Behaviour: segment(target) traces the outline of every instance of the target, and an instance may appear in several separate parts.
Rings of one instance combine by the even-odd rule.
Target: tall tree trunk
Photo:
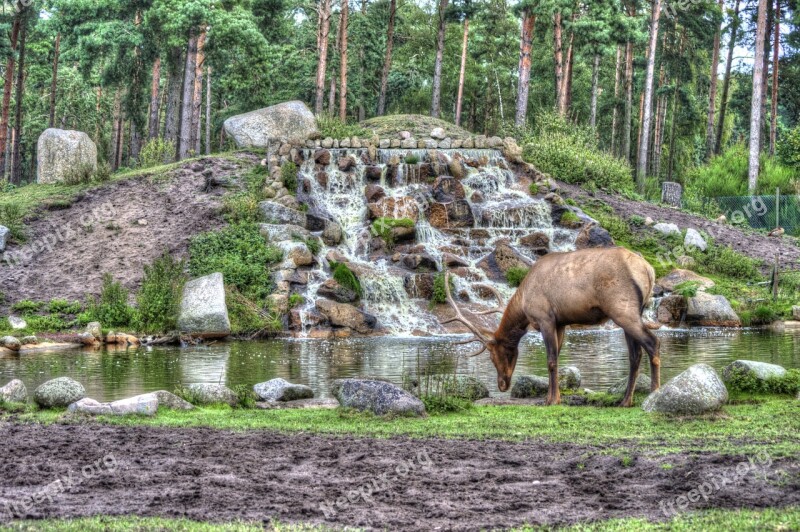
[[[731,30],[728,48],[728,53],[721,97],[719,118],[718,118],[716,138],[714,144],[715,150],[714,152],[716,156],[721,153],[724,129],[728,100],[734,51],[735,49],[738,30],[740,22],[739,17],[741,0],[734,0],[735,4],[734,12],[731,24]]]
[[[342,122],[346,122],[347,116],[347,92],[348,52],[348,29],[349,7],[349,0],[342,0],[341,14],[340,19],[340,79],[339,117]]]
[[[182,87],[184,71],[184,63],[183,52],[180,48],[174,47],[170,53],[169,63],[167,98],[166,108],[164,122],[164,131],[163,136],[166,141],[177,145],[179,129]]]
[[[211,76],[212,70],[210,65],[207,67],[206,84],[206,106],[205,137],[205,154],[210,156],[211,152]]]
[[[623,158],[629,162],[632,162],[632,122],[633,100],[633,76],[634,78],[633,59],[634,53],[632,41],[627,41],[625,55],[625,92],[626,96],[625,103],[623,133],[622,152]],[[633,19],[636,15],[636,4],[632,0],[628,6],[628,15]]]
[[[675,85],[673,99],[673,107],[671,113],[670,151],[669,155],[667,181],[673,181],[674,164],[676,148],[675,143],[677,127],[677,111],[680,105],[680,91],[681,79],[679,73],[676,73],[675,80]],[[684,52],[684,47],[686,36],[686,30],[684,27],[679,42],[678,57],[682,57]]]
[[[533,35],[535,26],[536,16],[532,13],[530,9],[524,9],[523,14],[522,27],[520,43],[519,76],[517,102],[516,106],[515,123],[517,127],[522,127],[526,124],[531,68],[531,55]]]
[[[198,48],[198,37],[194,28],[190,32],[187,46],[187,50],[183,80],[183,86],[181,108],[179,124],[179,129],[177,153],[177,160],[182,160],[188,157],[192,148],[193,120],[193,108],[195,84],[196,64]]]
[[[759,0],[758,5],[757,30],[755,44],[755,54],[753,72],[753,79],[750,128],[749,157],[748,188],[750,193],[754,194],[758,184],[760,156],[761,123],[763,88],[763,75],[766,32],[766,22],[768,6],[767,0]]]
[[[390,0],[389,17],[387,32],[387,40],[385,58],[381,78],[379,99],[377,112],[378,116],[384,116],[386,108],[386,98],[388,86],[388,79],[391,69],[394,32],[396,9],[396,0]]]
[[[202,128],[202,119],[203,74],[205,57],[204,52],[204,48],[207,35],[206,29],[204,28],[198,39],[198,48],[195,69],[194,90],[192,108],[192,144],[195,157],[201,153]]]
[[[149,117],[148,138],[153,139],[158,137],[159,127],[159,114],[160,92],[161,64],[161,57],[157,56],[153,64],[151,82],[151,96],[149,112]]]
[[[592,129],[596,128],[597,105],[598,95],[598,82],[600,62],[600,56],[597,52],[594,56],[592,75],[591,104],[590,125]]]
[[[318,60],[316,80],[315,113],[321,115],[323,111],[328,54],[328,44],[330,29],[331,7],[331,0],[321,0],[319,10]]]
[[[48,127],[53,128],[55,124],[55,111],[57,96],[57,90],[58,86],[57,81],[59,58],[61,35],[62,34],[58,33],[55,40],[54,49],[53,69],[52,73],[50,97],[50,102],[49,125]]]
[[[567,116],[571,107],[572,79],[574,59],[574,31],[570,30],[569,42],[566,55],[564,59],[564,66],[562,70],[562,87],[560,93],[559,111],[561,116]],[[574,13],[571,19],[574,23],[575,17]]]
[[[774,31],[773,54],[772,88],[771,99],[771,115],[769,145],[769,152],[770,156],[775,156],[775,150],[777,131],[778,101],[778,87],[779,63],[780,41],[780,27],[781,9],[780,0],[775,0],[775,16]]]
[[[711,66],[707,123],[706,140],[706,160],[710,159],[711,156],[714,151],[714,122],[716,107],[716,99],[718,80],[718,72],[720,51],[721,31],[722,21],[714,36]],[[724,0],[719,0],[719,6],[722,11],[724,8]]]
[[[101,107],[102,97],[103,93],[102,86],[98,86],[96,90],[96,100],[95,123],[95,127],[93,140],[98,146],[100,143],[100,125],[102,120],[101,113]],[[62,124],[64,120],[62,116]]]
[[[656,51],[658,39],[658,32],[662,0],[653,0],[647,67],[645,82],[641,135],[637,165],[636,180],[637,188],[641,193],[644,189],[647,166],[651,123]]]
[[[559,113],[561,112],[561,93],[563,82],[563,49],[562,26],[562,16],[560,12],[556,12],[553,18],[554,30],[553,28],[554,50],[554,56],[556,108]]]
[[[16,61],[15,56],[22,17],[21,11],[15,15],[10,36],[10,52],[6,64],[2,104],[2,115],[0,119],[0,181],[4,178],[6,171],[7,156],[10,126],[9,125],[10,105]]]
[[[26,55],[27,27],[28,8],[23,11],[19,37],[19,58],[17,68],[16,88],[15,97],[15,135],[12,152],[12,161],[11,182],[17,185],[21,184],[22,179],[21,141],[23,124],[22,117],[25,75],[24,76]]]
[[[121,152],[120,148],[121,144],[122,123],[121,110],[121,89],[117,88],[115,92],[113,107],[113,112],[112,129],[111,142],[109,146],[109,155],[108,159],[112,171],[116,171],[119,167],[121,162]]]
[[[660,177],[660,171],[663,143],[663,131],[666,114],[667,99],[663,94],[657,99],[656,110],[656,118],[654,131],[653,150],[653,155],[651,158],[651,174],[657,178]],[[659,89],[663,88],[666,82],[666,71],[664,62],[662,59],[659,71]],[[661,49],[666,49],[666,37],[667,33],[665,31],[664,36],[664,42]]]
[[[469,21],[466,17],[464,21],[463,38],[461,60],[457,98],[455,122],[456,126],[460,126],[462,110],[465,77],[468,41]]]
[[[611,150],[612,154],[617,155],[617,144],[616,144],[618,133],[619,98],[619,93],[622,65],[622,49],[619,44],[616,51],[615,72],[614,95],[614,103],[612,117],[611,140]]]
[[[432,90],[431,116],[437,119],[440,115],[441,101],[442,68],[445,38],[446,22],[446,11],[448,6],[449,0],[439,0],[437,41]]]
[[[762,81],[761,87],[762,93],[761,100],[762,104],[761,117],[760,152],[765,151],[765,143],[769,141],[768,126],[768,103],[769,69],[771,45],[772,40],[771,37],[773,25],[773,19],[772,0],[767,0],[766,24],[765,29]]]
[[[139,156],[142,139],[134,119],[130,119],[130,130],[129,147],[128,158],[129,162],[132,163],[137,160]],[[134,166],[130,164],[127,166]]]

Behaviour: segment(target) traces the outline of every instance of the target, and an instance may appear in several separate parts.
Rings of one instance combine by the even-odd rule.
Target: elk
[[[641,315],[651,295],[655,280],[654,270],[642,257],[626,249],[617,247],[586,249],[572,252],[547,254],[533,265],[504,310],[503,298],[496,290],[492,290],[497,297],[500,307],[476,314],[483,315],[498,313],[503,315],[499,327],[493,332],[472,322],[460,311],[451,294],[449,273],[446,274],[445,287],[447,301],[455,311],[455,315],[441,324],[460,322],[473,333],[475,337],[460,344],[479,342],[483,346],[471,356],[477,356],[487,350],[497,371],[498,389],[503,392],[508,391],[519,353],[519,343],[530,327],[541,332],[547,354],[549,385],[546,405],[560,404],[560,393],[558,383],[558,356],[564,341],[566,325],[598,325],[609,319],[623,329],[628,347],[630,368],[627,387],[621,406],[633,406],[633,395],[640,364],[642,349],[647,352],[650,361],[651,391],[657,390],[660,385],[659,339],[644,325]]]

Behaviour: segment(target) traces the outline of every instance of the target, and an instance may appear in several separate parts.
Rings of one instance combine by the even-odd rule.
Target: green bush
[[[471,409],[474,405],[470,400],[446,395],[441,396],[437,395],[423,395],[418,398],[424,403],[427,413],[434,415],[461,412]]]
[[[281,168],[281,179],[284,186],[292,195],[296,194],[298,186],[298,168],[296,164],[290,161],[283,164]]]
[[[305,302],[305,297],[300,294],[294,293],[289,296],[288,301],[288,305],[290,309],[299,306]]]
[[[371,136],[370,132],[363,128],[357,124],[352,124],[341,121],[338,117],[334,117],[327,114],[321,114],[316,116],[318,129],[322,138],[329,137],[335,139],[341,139],[353,137],[364,137]]]
[[[430,301],[431,305],[441,304],[445,304],[447,301],[445,286],[445,279],[446,275],[444,272],[440,272],[434,277],[433,290],[432,296]],[[450,287],[451,291],[455,288],[452,276],[450,279]]]
[[[13,203],[0,205],[0,224],[8,228],[9,229],[11,238],[15,241],[21,242],[25,240],[25,233],[24,216],[22,208],[18,205]]]
[[[506,279],[508,283],[511,287],[518,287],[522,282],[528,273],[530,268],[521,267],[519,266],[515,266],[508,269],[505,275]]]
[[[115,282],[110,274],[106,273],[103,277],[103,283],[100,296],[99,298],[90,298],[88,306],[88,311],[93,321],[98,321],[105,327],[129,327],[134,316],[134,309],[128,305],[129,293],[119,282]]]
[[[725,378],[725,384],[730,390],[736,392],[773,394],[784,395],[794,395],[800,392],[800,369],[789,369],[783,377],[776,377],[764,380],[759,379],[754,375],[743,368],[738,368]]]
[[[405,164],[411,165],[415,165],[419,163],[420,161],[419,157],[415,155],[407,155],[404,159]]]
[[[59,315],[57,314],[51,314],[47,315],[38,315],[26,316],[25,319],[27,323],[27,329],[31,331],[42,332],[58,332],[63,331],[69,328],[71,324]]]
[[[65,173],[63,178],[63,182],[68,185],[77,185],[91,183],[95,170],[94,166],[90,164],[79,164],[68,169]]]
[[[380,217],[372,222],[372,234],[377,236],[384,240],[389,247],[393,246],[395,242],[392,233],[392,229],[400,227],[408,228],[412,228],[416,225],[413,220],[406,218],[397,219],[393,218]]]
[[[356,293],[359,297],[363,297],[363,288],[358,278],[355,274],[346,264],[333,261],[330,265],[333,277],[340,285],[351,290]]]
[[[139,166],[143,169],[162,165],[174,160],[176,153],[175,144],[164,139],[160,138],[155,138],[147,142],[140,151],[139,156]]]
[[[239,408],[250,409],[255,407],[259,398],[251,386],[241,384],[233,387],[232,391],[237,395],[237,407]]]
[[[93,175],[93,180],[97,182],[105,182],[110,180],[112,173],[111,166],[106,162],[102,162],[97,164],[98,165]]]
[[[278,248],[267,245],[256,224],[242,223],[229,226],[221,231],[202,234],[192,239],[190,246],[189,271],[192,277],[198,277],[221,271],[227,285],[235,287],[247,298],[260,304],[264,303],[272,288],[269,266],[282,260],[283,252]]]
[[[782,164],[789,166],[793,168],[800,169],[800,124],[791,129],[782,133],[777,144],[777,154],[779,159]]]
[[[270,336],[280,331],[283,325],[280,315],[265,309],[242,295],[239,291],[232,287],[226,287],[226,303],[231,324],[232,335],[249,337]]]
[[[760,261],[751,258],[734,251],[731,247],[712,245],[704,253],[698,249],[690,250],[689,253],[696,261],[703,272],[712,273],[721,275],[737,279],[750,281],[760,279],[760,273],[758,267]]]
[[[700,283],[695,281],[686,281],[677,285],[674,289],[674,293],[681,296],[685,298],[694,297],[696,296],[700,285]]]
[[[138,331],[149,333],[164,333],[176,329],[183,289],[186,279],[184,271],[185,263],[174,259],[170,254],[165,252],[162,256],[155,260],[152,265],[144,267],[144,275],[141,287],[136,295],[137,309],[135,324]]]
[[[21,313],[24,316],[32,314],[37,312],[41,310],[44,306],[44,302],[37,302],[25,299],[20,301],[16,303],[11,306],[12,311]]]
[[[303,237],[299,235],[293,235],[293,240],[305,244],[306,246],[313,255],[318,255],[322,248],[321,242],[319,238],[314,236],[308,237]]]
[[[48,309],[50,313],[59,314],[75,315],[80,313],[82,310],[82,304],[79,302],[71,302],[61,299],[54,299],[49,302]]]

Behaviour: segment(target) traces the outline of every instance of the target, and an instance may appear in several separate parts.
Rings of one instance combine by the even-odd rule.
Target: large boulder
[[[215,273],[189,281],[185,284],[177,325],[179,330],[198,337],[207,338],[224,337],[229,335],[231,331],[231,326],[227,310],[223,277],[222,273]]]
[[[37,182],[42,184],[63,182],[71,172],[85,171],[94,172],[97,168],[97,147],[87,134],[83,132],[51,128],[45,130],[39,137],[37,145]]]
[[[528,258],[519,253],[511,246],[505,242],[501,242],[495,247],[494,251],[479,262],[477,266],[485,271],[491,279],[499,281],[505,280],[505,274],[512,268],[529,268],[532,263]]]
[[[309,399],[314,397],[314,393],[312,389],[305,385],[291,383],[281,378],[276,378],[269,381],[254,385],[253,389],[256,394],[263,401],[274,402],[279,401],[283,402],[304,399]]]
[[[311,234],[308,230],[301,226],[288,224],[284,225],[264,224],[260,224],[259,229],[262,236],[269,242],[275,242],[292,241],[298,239],[303,239],[312,238]]]
[[[284,256],[284,260],[280,267],[285,268],[296,268],[304,266],[308,266],[314,263],[314,256],[306,244],[302,242],[292,241],[285,241],[278,243],[278,247],[283,251]]]
[[[5,250],[10,233],[10,230],[6,227],[0,224],[0,253],[4,252]]]
[[[372,380],[346,379],[333,381],[331,393],[339,402],[342,407],[363,411],[368,411],[380,416],[389,415],[409,415],[420,416],[425,414],[425,406],[419,399],[397,386],[388,382]]]
[[[686,322],[690,325],[695,326],[718,327],[740,327],[742,323],[737,314],[735,313],[727,299],[721,295],[713,295],[702,292],[700,292],[694,297],[687,298]]]
[[[736,360],[724,368],[722,376],[724,381],[734,386],[741,385],[742,380],[756,380],[755,384],[775,378],[780,378],[786,375],[786,369],[779,365],[762,362],[746,360]]]
[[[359,296],[355,291],[342,285],[332,277],[323,282],[320,286],[317,292],[318,296],[332,300],[341,303],[351,303],[357,301]]]
[[[293,209],[272,201],[263,201],[259,203],[259,208],[268,224],[286,225],[290,225],[303,227],[307,227],[307,218],[306,213]]]
[[[325,299],[318,299],[315,305],[317,310],[330,321],[332,325],[349,328],[361,334],[367,334],[373,331],[377,325],[377,320],[375,316],[364,312],[351,305],[337,302]]]
[[[5,336],[0,339],[0,346],[10,350],[16,352],[20,350],[22,345],[19,339],[13,336]]]
[[[661,388],[647,397],[643,404],[643,409],[648,412],[656,412],[679,415],[695,415],[718,410],[728,399],[728,391],[720,377],[713,368],[705,364],[696,364],[672,379]]]
[[[102,403],[90,398],[85,398],[69,405],[69,411],[75,413],[79,413],[91,415],[112,415],[116,416],[135,415],[153,416],[157,413],[159,402],[156,394],[145,394],[112,402]]]
[[[26,403],[28,398],[27,390],[22,380],[14,379],[1,388],[0,389],[0,401],[11,403]]]
[[[549,380],[547,377],[533,376],[520,376],[515,381],[511,390],[511,398],[530,398],[543,396],[547,394],[549,389]]]
[[[679,269],[674,269],[667,275],[657,280],[656,285],[661,288],[664,292],[672,292],[679,285],[685,282],[692,282],[697,283],[698,290],[702,291],[708,288],[715,286],[715,282],[708,278],[701,276],[696,273],[689,270]]]
[[[686,298],[677,294],[673,294],[660,299],[656,312],[656,318],[659,323],[666,324],[677,324],[682,321],[685,315],[687,307]]]
[[[85,388],[79,382],[67,377],[60,377],[46,382],[39,386],[34,392],[34,400],[41,408],[64,408],[86,396]]]
[[[319,136],[315,116],[302,101],[290,101],[228,118],[224,123],[225,132],[232,137],[239,148],[255,147],[262,148],[268,147],[269,141],[276,139],[285,139],[294,143],[301,143],[308,139]]]
[[[591,224],[584,227],[577,236],[575,243],[576,248],[579,249],[603,247],[611,247],[615,246],[613,239],[607,230],[598,225]]]
[[[187,385],[186,390],[191,397],[194,404],[202,405],[225,404],[232,406],[238,405],[238,398],[235,392],[225,386],[220,384],[201,383]]]

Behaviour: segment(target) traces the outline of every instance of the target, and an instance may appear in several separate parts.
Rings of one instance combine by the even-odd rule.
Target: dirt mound
[[[634,516],[663,520],[678,497],[693,499],[684,509],[781,507],[800,504],[800,463],[789,459],[749,463],[746,457],[675,454],[651,458],[628,452],[627,458],[602,454],[603,449],[587,446],[487,441],[331,438],[304,434],[288,435],[258,431],[239,433],[206,429],[178,429],[84,425],[43,425],[0,423],[0,439],[6,448],[0,463],[0,522],[10,520],[9,508],[28,518],[66,518],[102,514],[177,517],[203,521],[285,521],[392,530],[462,530],[499,529],[525,524],[560,524]],[[30,501],[61,478],[74,479],[72,485]],[[708,482],[703,498],[689,493]],[[748,466],[746,474],[736,474],[741,463]]]
[[[0,262],[0,291],[5,294],[4,306],[8,306],[23,299],[45,301],[56,298],[82,301],[87,294],[98,294],[104,273],[110,273],[128,289],[135,290],[141,281],[143,268],[165,251],[185,257],[191,236],[221,227],[224,223],[219,214],[224,189],[216,188],[204,193],[205,172],[211,171],[214,177],[237,176],[257,161],[254,156],[242,154],[233,159],[207,158],[191,162],[162,174],[144,173],[140,176],[113,182],[77,195],[69,207],[54,211],[40,210],[28,223],[28,238],[24,244],[8,247],[5,262]]]
[[[401,131],[409,131],[415,139],[427,139],[434,128],[442,128],[448,137],[456,139],[465,139],[473,136],[465,129],[443,120],[424,115],[391,115],[382,117],[377,117],[364,121],[358,124],[381,138],[396,138]]]

